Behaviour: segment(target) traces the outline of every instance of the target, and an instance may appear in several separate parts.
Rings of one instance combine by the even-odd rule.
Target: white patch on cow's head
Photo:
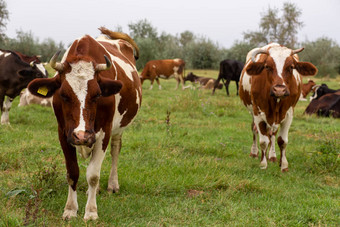
[[[178,62],[182,60],[178,58],[172,60],[174,60],[174,62]]]
[[[269,51],[270,56],[272,57],[275,63],[278,76],[283,79],[283,78],[282,74],[284,65],[286,61],[287,57],[291,56],[291,49],[289,49],[285,47],[278,47],[277,46],[270,48]],[[284,82],[283,83],[285,86]]]
[[[85,121],[83,115],[83,110],[85,107],[85,101],[88,89],[88,81],[94,79],[94,72],[95,74],[94,68],[92,62],[79,61],[79,62],[72,64],[71,65],[72,69],[71,72],[66,74],[66,80],[69,84],[80,103],[80,109],[79,124],[74,130],[74,132],[83,131],[85,131]]]
[[[174,66],[173,70],[176,75],[177,73],[179,68],[180,67]]]
[[[43,75],[48,76],[46,74],[46,70],[43,65],[42,63],[38,63],[40,64],[36,64],[37,68],[40,70]]]

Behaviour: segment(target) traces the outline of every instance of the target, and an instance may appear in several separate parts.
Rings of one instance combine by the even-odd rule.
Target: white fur
[[[43,65],[42,63],[38,63],[40,64],[36,64],[37,68],[40,70],[43,75],[48,76],[46,74],[46,70]]]
[[[101,129],[97,134],[96,132],[96,142],[93,149],[91,159],[87,168],[86,177],[88,184],[88,196],[87,203],[85,208],[85,212],[84,219],[87,220],[91,219],[94,220],[98,218],[97,210],[96,197],[96,193],[99,186],[100,173],[101,167],[106,153],[103,149],[102,151],[103,140],[105,136],[105,132]],[[90,182],[94,179],[95,178],[98,180],[94,186],[94,182]]]
[[[288,57],[291,55],[291,49],[289,49],[285,47],[272,47],[269,51],[270,55],[273,59],[274,60],[278,76],[282,79],[283,83],[283,85],[285,85],[282,74],[284,65],[287,58]]]
[[[63,219],[69,219],[77,216],[78,207],[77,198],[77,192],[73,190],[71,186],[69,186],[68,195],[67,201],[65,206],[63,215]]]
[[[115,106],[115,110],[116,110],[113,118],[112,125],[112,134],[120,134],[124,131],[125,127],[121,128],[121,122],[124,116],[127,111],[123,111],[125,112],[121,114],[118,110],[118,108],[121,98],[122,98],[120,94],[118,92],[115,96],[115,101],[116,99]]]
[[[74,132],[83,131],[85,131],[85,121],[83,115],[83,111],[85,107],[85,101],[87,93],[88,87],[88,81],[94,79],[94,72],[95,74],[94,68],[92,62],[79,61],[79,62],[72,64],[71,63],[72,70],[71,72],[66,74],[66,80],[69,84],[80,103],[80,109],[79,124],[74,130]]]
[[[12,105],[12,101],[14,100],[8,97],[7,96],[3,104],[3,109],[1,117],[1,124],[3,125],[8,124],[8,125],[10,124],[9,119],[9,111]]]

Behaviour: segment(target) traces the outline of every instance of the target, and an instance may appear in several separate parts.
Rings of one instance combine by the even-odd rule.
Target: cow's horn
[[[105,55],[104,56],[106,63],[104,64],[98,64],[96,68],[96,71],[102,71],[107,70],[111,68],[112,64],[108,57]]]
[[[30,66],[33,68],[35,64],[35,60],[34,60],[30,62]]]
[[[322,85],[315,85],[311,88],[314,89],[315,89],[321,86]]]
[[[292,50],[292,54],[290,55],[293,55],[301,52],[305,49],[303,47],[295,50]]]
[[[251,58],[252,62],[256,62],[255,58],[257,55],[262,53],[263,54],[269,54],[267,50],[259,49],[255,50],[252,54],[252,57]]]
[[[61,51],[60,50],[56,52],[51,59],[50,62],[49,62],[52,68],[59,72],[59,71],[63,71],[64,67],[65,66],[61,63],[56,61],[58,60],[57,59]]]

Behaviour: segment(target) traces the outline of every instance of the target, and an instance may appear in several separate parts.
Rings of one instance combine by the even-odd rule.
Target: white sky
[[[267,12],[268,7],[281,9],[285,0],[199,0],[173,0],[169,1],[155,0],[60,0],[53,1],[49,0],[6,0],[9,16],[9,20],[6,31],[7,37],[16,38],[16,31],[21,30],[25,32],[31,31],[35,37],[42,41],[47,38],[51,38],[58,42],[63,42],[65,47],[78,38],[86,34],[97,37],[99,33],[98,27],[103,26],[113,29],[120,25],[125,33],[129,33],[127,24],[136,22],[142,19],[147,19],[157,29],[158,33],[164,32],[176,35],[188,29],[196,35],[201,35],[214,41],[226,48],[230,48],[236,40],[242,40],[244,31],[257,31],[262,13]],[[340,46],[340,0],[288,0],[302,10],[301,20],[304,24],[298,35],[298,42],[307,40],[312,41],[324,36],[334,39]]]

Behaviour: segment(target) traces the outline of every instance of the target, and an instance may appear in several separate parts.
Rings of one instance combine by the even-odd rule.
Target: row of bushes
[[[244,41],[237,41],[228,49],[220,46],[216,43],[206,37],[198,36],[189,31],[183,32],[175,36],[164,32],[158,35],[156,30],[150,25],[149,30],[140,35],[140,31],[134,31],[135,24],[130,24],[130,34],[135,40],[139,46],[140,50],[140,58],[137,62],[138,71],[142,69],[147,61],[155,59],[180,58],[186,60],[186,68],[199,69],[218,69],[220,61],[226,58],[244,61],[249,50],[256,47]],[[324,77],[328,76],[333,77],[337,76],[340,72],[340,47],[336,42],[326,37],[322,37],[314,41],[306,41],[299,44],[297,48],[302,46],[306,48],[300,55],[300,60],[311,62],[317,66],[319,70],[318,77]],[[66,46],[62,43],[57,43],[52,39],[47,39],[41,42],[30,32],[18,31],[16,39],[5,38],[0,41],[0,48],[5,49],[16,50],[28,55],[41,55],[42,61],[48,61],[51,56],[58,50],[65,50]]]

